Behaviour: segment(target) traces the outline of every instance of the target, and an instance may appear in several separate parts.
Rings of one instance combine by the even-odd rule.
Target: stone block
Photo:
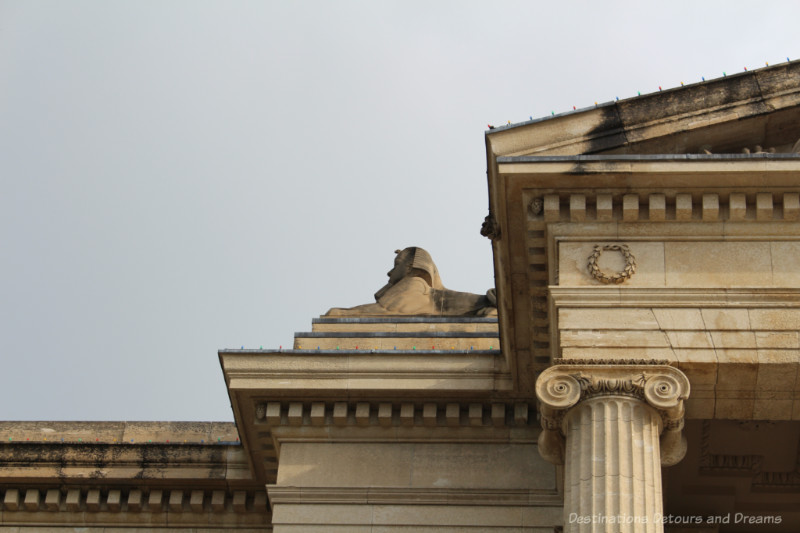
[[[784,193],[783,198],[783,218],[787,221],[797,221],[800,217],[800,194],[796,193]]]
[[[652,311],[648,309],[625,308],[612,310],[597,308],[562,308],[558,310],[559,326],[562,330],[600,329],[609,330],[658,330],[659,326]]]
[[[204,495],[204,491],[200,490],[195,490],[190,492],[190,499],[189,503],[190,507],[193,512],[198,513],[203,512]]]
[[[676,194],[676,221],[690,221],[692,218],[692,198],[690,194]]]
[[[445,419],[448,426],[458,426],[460,422],[460,405],[457,403],[447,403],[445,410]]]
[[[623,221],[628,222],[634,222],[639,220],[639,197],[635,194],[627,194],[623,196]]]
[[[670,346],[670,342],[663,331],[655,330],[597,330],[561,330],[560,341],[562,347],[579,347],[596,348],[611,347],[634,348],[649,348],[654,347],[665,348]]]
[[[589,286],[596,287],[602,285],[588,271],[588,259],[593,253],[594,245],[602,242],[560,242],[558,248],[559,286]],[[635,274],[622,285],[625,287],[663,287],[665,282],[664,261],[664,245],[660,242],[636,242],[630,244],[630,250],[636,260],[637,270]],[[610,251],[604,251],[597,262],[601,270],[608,275],[612,275],[624,269],[626,265],[624,257],[620,252]]]
[[[342,426],[346,425],[347,421],[348,405],[344,402],[335,402],[333,409],[333,414],[332,416],[334,424],[338,426]]]
[[[754,241],[729,241],[719,242],[711,241],[703,242],[692,241],[688,242],[664,242],[666,285],[672,287],[736,287],[757,285],[762,286],[772,286],[772,261],[770,251],[770,243]]]
[[[800,269],[797,268],[800,263],[800,242],[794,241],[774,241],[770,243],[772,259],[772,281],[774,286],[794,288],[800,286]],[[798,310],[790,310],[795,312]]]
[[[24,503],[24,507],[26,511],[31,512],[35,512],[39,510],[41,495],[40,491],[36,489],[29,489],[25,492]]]
[[[717,221],[719,217],[719,194],[704,194],[702,198],[702,219],[704,222]]]
[[[369,425],[370,415],[370,404],[366,402],[359,402],[356,406],[355,414],[355,418],[357,425],[361,426],[365,426]]]
[[[584,222],[586,219],[586,196],[582,194],[572,194],[570,197],[570,220],[573,222]]]
[[[412,426],[414,423],[414,413],[415,409],[414,404],[410,403],[402,403],[400,410],[400,424],[403,426]]]
[[[470,526],[477,530],[490,531],[495,528],[506,527],[521,527],[522,520],[521,511],[518,507],[454,506],[437,505],[417,506],[395,505],[375,505],[373,509],[373,525],[412,526],[418,531],[425,526],[436,526],[453,530]],[[480,528],[486,526],[488,521],[491,527]]]
[[[613,221],[613,199],[611,194],[598,194],[596,198],[596,215],[598,221]]]
[[[505,404],[499,403],[494,403],[491,407],[491,415],[492,423],[495,427],[499,427],[505,425],[505,416],[506,408]]]
[[[137,489],[132,489],[128,494],[127,504],[127,508],[129,512],[139,512],[142,510],[143,502],[143,494],[141,490]]]
[[[435,426],[437,423],[437,408],[436,404],[432,403],[427,403],[423,405],[422,417],[424,426]]]
[[[312,425],[317,426],[323,425],[325,421],[325,404],[322,402],[315,402],[311,404],[310,417],[310,421]]]
[[[712,331],[711,334],[712,341],[716,349],[756,349],[755,334],[751,331]]]
[[[670,344],[673,348],[690,349],[710,349],[714,347],[711,335],[706,331],[667,331],[666,334]]]
[[[378,407],[378,421],[381,426],[387,427],[392,425],[393,421],[392,416],[393,416],[391,403],[380,403]]]
[[[690,380],[692,388],[692,396],[693,398],[697,389],[709,389],[713,390],[718,380],[718,362],[716,352],[711,349],[675,349],[674,352],[678,362],[678,366],[686,375]]]
[[[718,370],[717,391],[736,391],[738,392],[755,390],[758,370],[758,356],[757,351],[753,350],[721,349],[717,349],[716,353],[718,360]]]
[[[232,504],[234,512],[241,513],[247,512],[246,511],[247,495],[245,491],[235,491],[233,494]]]
[[[367,532],[371,531],[373,507],[369,505],[345,505],[320,503],[312,506],[290,503],[277,505],[273,512],[273,524],[281,524],[281,530],[284,524],[300,524],[314,531],[320,531],[316,526],[356,528],[360,525],[366,524]],[[330,531],[339,531],[343,533],[354,529],[338,529]]]
[[[159,512],[163,510],[163,491],[159,489],[154,489],[156,490],[151,490],[148,496],[148,510],[151,512]]]
[[[751,330],[750,317],[748,309],[702,309],[701,311],[705,328],[714,331],[731,330],[735,332]],[[753,337],[753,347],[755,341]]]
[[[293,402],[289,404],[287,414],[287,420],[290,426],[298,426],[302,425],[303,421],[303,404],[299,402]]]
[[[797,331],[755,331],[755,338],[757,349],[796,349],[800,348],[800,339]]]
[[[276,402],[269,402],[266,407],[265,416],[266,422],[272,425],[279,425],[281,420],[281,407],[280,403]]]
[[[225,510],[225,504],[226,496],[225,491],[220,490],[216,490],[212,492],[211,501],[211,507],[214,512],[221,512]]]
[[[254,494],[253,507],[253,511],[263,512],[268,510],[268,496],[266,492],[257,492]]]
[[[72,512],[76,512],[80,510],[81,500],[81,493],[79,489],[68,489],[66,496],[66,507],[68,511]]]
[[[754,400],[753,413],[753,419],[760,420],[792,420],[792,411],[794,400],[790,399],[775,400],[771,399],[763,399],[757,398]]]
[[[482,404],[478,403],[474,403],[469,405],[468,412],[469,424],[472,426],[481,426],[483,422],[483,408]]]
[[[101,504],[101,493],[99,489],[91,489],[87,491],[86,498],[86,507],[87,511],[92,512],[96,512],[100,510]]]
[[[699,309],[691,308],[654,308],[652,311],[656,319],[658,328],[665,330],[705,330],[705,325]]]
[[[182,490],[173,490],[169,492],[168,507],[171,512],[183,512],[183,502],[184,494]]]
[[[753,309],[749,310],[748,315],[753,329],[763,331],[795,331],[800,329],[800,309],[784,309],[780,308],[768,309]]]
[[[663,222],[666,218],[666,198],[664,194],[649,194],[649,220],[653,222]]]
[[[45,502],[45,509],[48,511],[57,511],[60,509],[61,499],[61,491],[58,489],[50,489],[46,491]]]
[[[756,196],[756,219],[759,221],[768,221],[773,219],[773,197],[772,193],[758,193]]]
[[[112,512],[119,512],[121,509],[121,503],[122,497],[121,490],[113,489],[108,491],[107,502],[108,510]]]
[[[20,506],[20,493],[18,489],[8,489],[5,493],[3,502],[5,510],[11,511],[15,511],[19,510]]]
[[[729,201],[729,217],[731,221],[742,221],[746,219],[747,212],[746,197],[744,193],[731,193]]]
[[[797,350],[771,350],[763,349],[757,351],[758,363],[756,386],[757,391],[794,391],[797,380],[799,363]]]
[[[555,222],[560,220],[560,200],[558,195],[554,195],[545,195],[543,199],[543,206],[544,220],[548,222]]]
[[[755,392],[752,390],[731,390],[717,389],[715,404],[715,411],[714,418],[734,420],[752,420],[755,401]]]
[[[699,391],[692,390],[691,396],[685,403],[685,419],[704,420],[715,418],[715,395],[713,391],[707,391],[703,390]]]
[[[519,425],[523,425],[527,424],[528,420],[529,412],[529,408],[528,404],[524,403],[518,403],[514,405],[514,419],[515,423]]]

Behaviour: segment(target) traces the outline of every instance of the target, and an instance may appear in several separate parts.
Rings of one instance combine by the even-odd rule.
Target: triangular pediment
[[[778,153],[798,152],[800,145],[800,62],[793,62],[627,99],[603,104],[572,112],[493,129],[486,135],[490,156],[614,155],[755,153],[760,151]]]

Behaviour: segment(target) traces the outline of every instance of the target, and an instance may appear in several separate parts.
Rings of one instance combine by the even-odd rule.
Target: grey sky
[[[0,348],[0,419],[63,420],[232,420],[216,350],[222,347],[290,347],[294,331],[309,331],[311,318],[333,307],[367,303],[385,280],[395,249],[418,244],[431,252],[448,287],[482,293],[493,284],[490,244],[478,231],[487,210],[484,135],[487,123],[516,122],[673,86],[800,57],[796,26],[800,11],[798,2],[771,2],[757,11],[750,2],[286,2],[0,1]]]

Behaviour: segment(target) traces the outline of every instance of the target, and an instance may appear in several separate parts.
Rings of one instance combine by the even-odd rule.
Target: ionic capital
[[[690,387],[688,379],[680,370],[665,364],[648,364],[644,361],[640,364],[590,364],[580,361],[564,361],[564,364],[553,366],[541,373],[536,382],[536,394],[538,399],[543,431],[539,440],[539,451],[545,459],[555,464],[564,464],[565,431],[562,424],[565,414],[581,402],[594,398],[622,396],[638,400],[654,409],[660,416],[660,434],[661,462],[663,466],[669,466],[681,461],[686,451],[686,442],[682,432],[684,421],[684,400],[689,397]]]

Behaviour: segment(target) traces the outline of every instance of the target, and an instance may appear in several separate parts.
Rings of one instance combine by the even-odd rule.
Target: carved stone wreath
[[[602,283],[607,284],[620,284],[630,278],[636,271],[636,261],[628,246],[623,244],[617,245],[594,245],[594,252],[588,257],[588,269],[591,276]],[[597,264],[597,262],[603,251],[617,251],[622,254],[626,262],[625,269],[612,275],[605,274]]]

